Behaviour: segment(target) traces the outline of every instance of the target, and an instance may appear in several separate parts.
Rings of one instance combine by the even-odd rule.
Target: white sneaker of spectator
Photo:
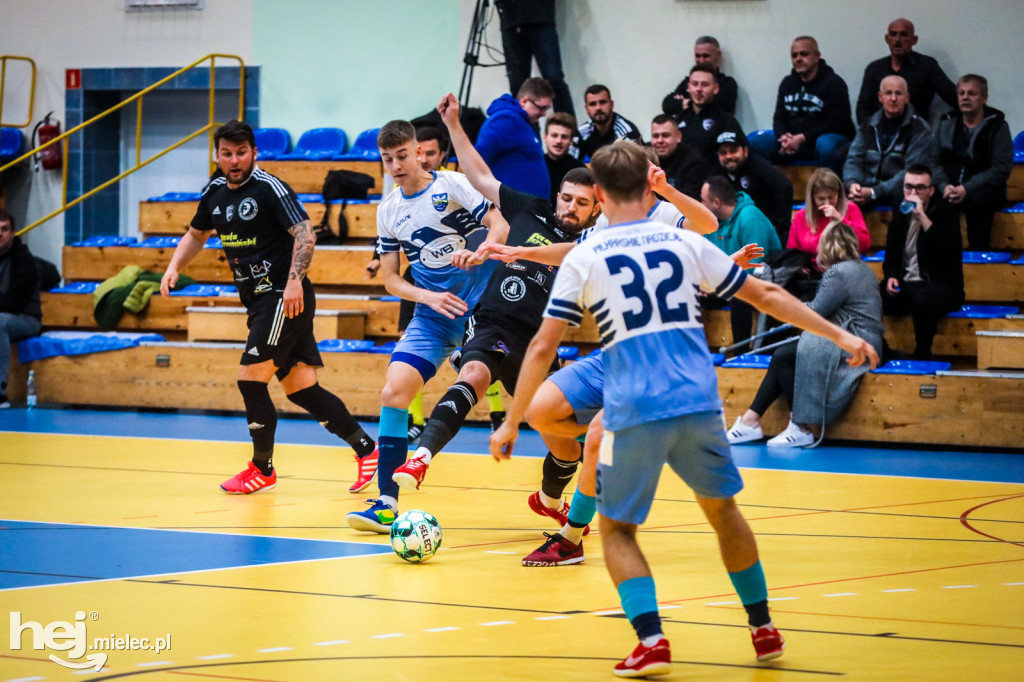
[[[763,432],[760,425],[751,427],[742,422],[742,417],[738,417],[732,428],[727,431],[727,438],[730,444],[736,444],[759,440],[763,439]]]
[[[771,447],[805,447],[813,444],[815,439],[812,433],[806,432],[791,421],[784,431],[767,441],[767,445]]]

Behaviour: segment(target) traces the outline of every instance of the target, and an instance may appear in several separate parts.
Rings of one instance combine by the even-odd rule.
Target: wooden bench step
[[[977,333],[978,363],[979,369],[1001,368],[1014,369],[1024,369],[1024,331],[980,331]]]
[[[197,306],[186,308],[188,327],[188,341],[244,341],[248,338],[247,311],[245,307],[224,307]],[[317,310],[314,315],[313,326],[314,335],[317,340],[338,339],[363,339],[366,315],[358,311],[336,310]]]
[[[1005,303],[1024,302],[1024,266],[1004,264],[963,264],[966,298],[967,302],[982,302]],[[882,262],[872,262],[868,264],[880,280],[882,276]]]
[[[330,161],[270,160],[259,162],[260,168],[286,182],[297,193],[321,193],[328,171],[341,169],[365,173],[374,179],[374,186],[368,192],[372,194],[381,194],[383,190],[383,167],[379,161]]]
[[[817,167],[809,165],[796,165],[792,166],[780,165],[776,167],[790,178],[794,188],[794,196],[799,199],[805,196],[807,182]],[[1007,183],[1007,197],[1009,201],[1014,202],[1024,201],[1024,164],[1014,164],[1010,177]]]
[[[144,201],[139,203],[139,230],[143,237],[166,235],[181,235],[188,229],[197,209],[198,202],[156,202]],[[377,235],[376,218],[377,203],[348,204],[344,210],[351,238],[375,239]],[[321,202],[303,204],[313,225],[321,224],[327,206]],[[329,225],[337,231],[340,204],[332,207]]]

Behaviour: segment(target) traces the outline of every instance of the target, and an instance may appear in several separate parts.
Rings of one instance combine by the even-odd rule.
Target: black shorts
[[[249,335],[240,361],[240,365],[253,365],[272,360],[277,368],[275,374],[280,381],[300,362],[315,368],[323,367],[323,363],[313,333],[313,322],[315,310],[315,297],[312,285],[306,279],[303,286],[304,304],[303,312],[296,317],[288,318],[283,313],[283,292],[273,292],[258,297],[247,305]]]
[[[500,380],[507,392],[513,394],[526,351],[536,330],[531,328],[524,330],[512,321],[495,319],[479,315],[474,315],[469,318],[461,350],[460,367],[469,361],[480,361],[490,370],[492,383]],[[557,369],[557,360],[552,370]]]

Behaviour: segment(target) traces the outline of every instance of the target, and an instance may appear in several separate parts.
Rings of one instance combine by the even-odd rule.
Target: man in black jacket
[[[722,108],[731,114],[735,115],[738,96],[738,86],[734,78],[727,75],[720,70],[721,52],[718,40],[712,36],[707,35],[696,38],[694,49],[694,64],[710,66],[715,70],[716,78],[719,88],[717,99]],[[663,112],[672,116],[678,121],[681,117],[683,112],[690,104],[689,85],[689,75],[677,85],[676,89],[665,97],[662,104]]]
[[[814,160],[839,174],[850,141],[855,133],[851,115],[848,89],[844,80],[821,58],[816,40],[809,36],[801,36],[795,39],[791,47],[792,72],[779,85],[772,134],[758,136],[752,143],[756,151],[774,162],[807,159]]]
[[[651,121],[651,147],[658,156],[658,164],[665,172],[668,184],[694,199],[699,200],[702,186],[708,174],[709,166],[698,152],[683,141],[681,131],[672,118],[666,114],[660,114]]]
[[[883,265],[883,279],[880,284],[884,313],[889,314],[912,314],[916,339],[914,359],[931,359],[931,349],[939,318],[960,308],[965,298],[963,277],[961,236],[957,212],[936,193],[930,169],[924,165],[913,165],[907,169],[903,182],[903,197],[915,206],[909,215],[896,210],[887,232],[886,253]]]
[[[677,119],[684,140],[704,157],[709,166],[716,162],[716,138],[723,130],[739,128],[739,124],[734,117],[721,106],[718,101],[719,86],[716,73],[712,66],[698,64],[691,68],[688,87],[690,96],[689,105]]]
[[[722,132],[717,139],[718,168],[711,175],[723,175],[730,180],[736,191],[746,192],[757,206],[773,224],[782,245],[786,244],[791,223],[794,192],[792,183],[787,176],[760,155],[750,153],[746,136],[738,128]]]
[[[987,106],[988,87],[986,78],[975,74],[967,74],[959,79],[957,86],[958,112],[950,112],[943,116],[936,129],[939,161],[949,182],[943,192],[943,197],[965,214],[970,250],[986,250],[991,248],[990,242],[993,214],[1006,200],[1006,185],[1012,170],[1014,153],[1010,130],[1002,112]]]
[[[907,82],[913,107],[923,118],[928,119],[931,106],[936,93],[950,106],[957,106],[956,88],[933,57],[913,52],[913,47],[918,42],[913,23],[903,17],[889,24],[885,38],[890,50],[890,55],[871,62],[865,70],[856,107],[857,124],[862,124],[866,118],[879,109],[879,104],[875,96],[883,79],[891,75],[900,75]]]
[[[39,288],[39,277],[35,260],[29,250],[15,234],[15,220],[8,212],[0,207],[0,408],[11,407],[6,395],[11,343],[39,335],[41,327],[41,308]]]

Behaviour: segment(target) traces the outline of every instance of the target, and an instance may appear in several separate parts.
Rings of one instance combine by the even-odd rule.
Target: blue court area
[[[391,553],[390,546],[350,542],[338,542],[228,534],[44,523],[3,520],[0,524],[0,590],[110,579],[117,579],[304,561]]]
[[[740,467],[786,470],[1015,483],[1024,483],[1024,459],[1021,452],[1005,452],[881,446],[877,444],[853,445],[823,445],[813,449],[769,448],[760,443],[733,447],[733,456]],[[66,409],[0,410],[0,460],[2,456],[3,432],[49,433],[240,442],[251,442],[242,416],[177,413]],[[336,446],[342,443],[310,419],[281,417],[277,431],[277,442],[304,445]],[[487,427],[465,426],[444,450],[451,452],[487,454],[490,431]],[[516,447],[516,456],[543,457],[548,451],[537,433],[524,428]],[[368,434],[376,438],[377,423],[362,423]]]

